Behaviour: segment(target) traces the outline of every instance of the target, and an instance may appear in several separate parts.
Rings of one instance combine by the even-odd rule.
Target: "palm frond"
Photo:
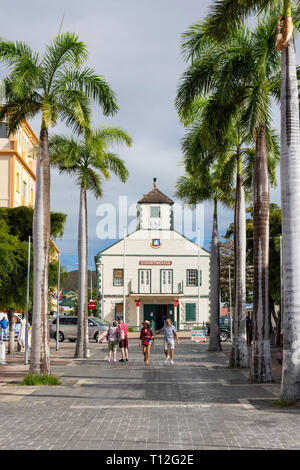
[[[211,40],[207,35],[204,26],[203,22],[191,25],[186,32],[182,34],[181,48],[186,62],[190,60],[194,60],[199,58],[211,45]]]
[[[50,92],[55,75],[59,72],[62,67],[69,65],[77,67],[81,65],[87,60],[88,54],[86,45],[81,40],[80,42],[76,34],[67,32],[63,34],[58,35],[50,44],[46,46],[46,50],[42,60],[43,67],[47,72],[47,92]]]
[[[79,70],[75,68],[69,69],[61,74],[59,74],[58,82],[60,87],[62,83],[64,90],[69,88],[80,91],[86,94],[88,98],[93,100],[102,107],[104,115],[113,115],[119,109],[116,102],[115,94],[107,82],[101,77],[97,75],[93,69],[87,67],[82,70]]]
[[[237,31],[240,26],[249,15],[262,12],[263,11],[267,11],[272,7],[276,7],[278,2],[274,0],[216,0],[210,8],[210,11],[205,22],[205,28],[210,37],[216,40],[226,41],[227,37],[233,32]]]
[[[102,126],[94,130],[89,139],[96,144],[98,141],[105,143],[106,146],[111,145],[122,145],[124,144],[129,147],[131,146],[133,141],[131,137],[122,129],[118,127]]]
[[[38,53],[34,53],[31,48],[27,44],[23,42],[19,42],[7,41],[0,39],[0,60],[7,62],[9,66],[13,66],[18,65],[20,61],[24,60],[26,61],[30,61],[34,64],[37,64],[39,61],[39,57]]]

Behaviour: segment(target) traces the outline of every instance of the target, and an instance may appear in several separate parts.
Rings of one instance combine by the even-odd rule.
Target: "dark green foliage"
[[[23,206],[15,208],[0,208],[0,308],[4,308],[7,312],[10,309],[18,309],[25,310],[26,302],[27,280],[28,246],[28,237],[32,235],[33,209]],[[66,215],[61,213],[51,213],[51,234],[54,236],[62,236],[66,219]],[[49,267],[49,287],[53,287],[57,285],[57,276],[58,268],[57,261],[51,260]],[[67,275],[65,269],[61,266],[61,275],[63,280]],[[30,285],[30,299],[32,298],[32,272],[31,270]],[[31,267],[33,264],[33,249],[31,249]],[[29,311],[31,308],[31,300],[29,306]]]
[[[17,237],[21,241],[28,241],[28,237],[32,235],[33,208],[28,207],[24,206],[20,206],[15,208],[0,208],[0,220],[4,220],[7,225],[10,234]],[[66,220],[67,215],[62,213],[56,212],[51,212],[51,236],[55,238],[61,238],[63,234],[64,227]]]

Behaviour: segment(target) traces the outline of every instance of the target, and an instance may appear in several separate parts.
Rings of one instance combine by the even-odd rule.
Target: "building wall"
[[[133,326],[137,326],[137,310],[134,300],[141,297],[140,315],[142,319],[144,304],[168,304],[178,297],[180,313],[180,325],[187,329],[198,322],[198,286],[187,286],[187,269],[198,270],[198,247],[193,243],[174,231],[156,231],[140,230],[130,235],[125,241],[126,264],[125,277],[126,311],[126,321]],[[96,260],[98,288],[98,306],[101,311],[101,293],[104,284],[104,318],[110,321],[115,320],[115,305],[123,302],[123,286],[113,285],[113,269],[123,269],[123,259],[124,241],[121,241],[99,254]],[[200,322],[206,322],[209,318],[209,295],[210,285],[209,272],[210,258],[208,253],[200,248],[200,267],[201,275],[200,298]],[[149,269],[151,273],[151,292],[146,295],[139,292],[139,273],[141,269]],[[173,288],[169,294],[161,295],[161,269],[173,270]],[[195,304],[195,321],[186,322],[186,303]],[[161,239],[161,247],[157,249],[151,247],[152,237]],[[166,262],[166,265],[139,264],[141,262]],[[101,270],[99,263],[104,263],[104,283]]]
[[[141,300],[139,314],[139,319],[138,316],[138,311],[135,302],[135,297],[126,297],[126,321],[129,326],[138,327],[140,326],[143,319],[144,305],[153,304],[168,304],[172,303],[170,299],[168,300],[164,298],[154,297]],[[181,329],[192,329],[195,324],[198,324],[198,297],[184,297],[179,299],[179,308],[180,318],[179,320]],[[104,296],[105,299],[104,304],[104,316],[105,320],[111,322],[116,319],[116,304],[123,304],[123,296]],[[200,313],[201,317],[200,324],[209,320],[209,299],[207,295],[204,297],[200,297]],[[196,320],[186,321],[186,304],[196,304]],[[175,311],[175,320],[178,324],[177,311]]]
[[[140,219],[141,223],[140,225],[141,229],[152,229],[151,222],[151,207],[160,207],[160,220],[161,224],[159,228],[165,230],[169,230],[171,221],[171,214],[172,206],[169,204],[152,204],[140,204]]]
[[[10,157],[8,156],[3,155],[0,159],[0,206],[3,207],[9,207],[10,185]]]
[[[33,206],[35,199],[36,171],[36,149],[39,141],[26,121],[19,130],[8,138],[0,138],[0,164],[1,172],[0,181],[1,185],[0,192],[0,205],[4,207],[17,207],[22,205]],[[7,172],[7,165],[9,168]]]

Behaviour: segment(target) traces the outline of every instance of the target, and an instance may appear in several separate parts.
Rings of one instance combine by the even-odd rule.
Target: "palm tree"
[[[114,94],[105,80],[95,74],[94,70],[88,67],[82,68],[87,59],[87,48],[74,33],[59,34],[48,46],[42,58],[25,43],[0,40],[0,59],[8,64],[11,71],[9,76],[5,79],[6,103],[0,111],[0,120],[6,120],[10,132],[15,132],[23,121],[40,113],[41,117],[40,138],[37,153],[36,188],[36,196],[33,225],[34,255],[34,282],[33,305],[32,340],[30,372],[50,374],[50,362],[48,316],[48,278],[50,227],[50,167],[48,143],[48,128],[56,124],[59,118],[78,132],[89,123],[90,113],[90,99],[95,100],[103,110],[105,114],[112,114],[118,110]]]
[[[271,381],[271,368],[270,357],[268,309],[268,237],[269,187],[268,170],[274,174],[278,150],[278,142],[270,127],[270,106],[271,97],[278,98],[280,91],[280,64],[273,45],[273,33],[277,18],[271,15],[252,34],[245,28],[238,31],[224,44],[219,45],[209,42],[202,55],[195,47],[198,38],[198,48],[204,50],[205,25],[195,25],[185,36],[183,45],[186,55],[195,58],[178,93],[178,103],[184,108],[188,107],[191,100],[204,91],[215,93],[223,103],[226,109],[232,107],[230,111],[242,128],[256,143],[255,161],[250,169],[253,174],[253,190],[255,211],[255,221],[257,241],[254,245],[255,273],[254,314],[256,338],[253,350],[251,381]],[[245,260],[241,259],[242,254],[240,249],[242,244],[243,257],[245,258],[245,236],[239,239],[239,234],[235,232],[236,277],[235,307],[240,313],[234,316],[239,326],[242,319],[242,332],[239,328],[237,333],[244,345],[243,351],[245,351],[245,305],[236,296],[245,299],[243,292],[244,284],[244,270]],[[235,350],[235,343],[232,350],[231,365],[238,365],[240,361],[240,346]],[[235,216],[235,226],[237,231],[240,224],[236,218],[236,214],[240,211],[239,202],[240,183],[237,177],[237,201]],[[208,73],[205,77],[203,64],[208,64]],[[244,204],[242,202],[244,218],[245,220]],[[208,56],[212,49],[212,59]],[[269,156],[267,159],[267,143]],[[245,226],[242,231],[245,235]],[[238,146],[238,152],[242,148]],[[240,272],[239,263],[242,268]]]
[[[210,336],[209,351],[221,350],[221,346],[219,332],[220,310],[220,271],[219,248],[218,217],[218,203],[220,202],[226,207],[232,205],[232,199],[230,196],[232,188],[232,160],[220,157],[216,163],[214,160],[214,156],[201,145],[198,132],[198,128],[194,126],[188,132],[183,142],[183,151],[185,156],[184,160],[186,176],[178,179],[176,186],[176,196],[192,205],[208,200],[212,200],[214,205],[213,214],[212,234],[210,254]]]
[[[271,12],[249,37],[248,50],[248,68],[245,63],[245,89],[242,115],[242,122],[256,142],[256,148],[253,172],[253,223],[254,289],[253,309],[254,321],[254,339],[252,354],[250,378],[251,382],[270,382],[272,378],[270,346],[270,334],[269,327],[270,323],[268,274],[269,256],[269,217],[270,203],[269,186],[269,172],[274,184],[275,178],[275,170],[276,164],[279,159],[279,149],[278,140],[271,130],[271,98],[280,99],[280,61],[274,47],[274,30],[276,23],[276,17]],[[242,47],[237,56],[242,62],[244,52]]]
[[[249,140],[240,124],[241,115],[238,107],[241,101],[241,84],[237,81],[233,84],[228,81],[227,75],[228,61],[224,65],[224,57],[228,56],[228,47],[219,47],[207,41],[206,43],[202,42],[205,52],[193,62],[185,73],[179,87],[176,102],[179,113],[184,124],[189,124],[191,120],[200,131],[201,137],[205,136],[206,143],[212,148],[219,148],[221,152],[231,164],[232,177],[236,173],[236,185],[234,211],[235,276],[233,338],[230,365],[234,367],[248,367],[248,353],[246,335],[246,315],[245,311],[246,299],[246,231],[245,212],[244,175],[242,169],[242,162],[248,172],[252,171],[253,149],[249,148]],[[184,39],[183,49],[189,59],[192,55],[189,52],[189,47]],[[193,28],[187,34],[189,39],[193,44],[193,38],[197,31]],[[208,95],[205,106],[203,106],[203,93]],[[236,40],[235,46],[241,42],[242,34]],[[218,152],[213,152],[213,158],[217,158]],[[246,178],[249,185],[249,174]],[[235,64],[236,69],[239,64]]]
[[[283,247],[283,273],[284,295],[283,305],[284,309],[283,335],[284,339],[283,366],[281,390],[281,397],[286,400],[295,401],[300,395],[299,377],[300,373],[300,362],[297,356],[300,342],[300,327],[298,319],[300,315],[300,292],[298,287],[300,282],[300,261],[298,248],[300,237],[300,215],[298,211],[300,195],[300,152],[299,129],[299,110],[298,87],[296,65],[296,55],[291,6],[292,0],[283,0],[276,2],[272,0],[218,0],[214,5],[206,22],[206,31],[212,37],[219,40],[226,40],[228,34],[235,29],[251,14],[265,12],[276,3],[278,15],[277,31],[279,34],[276,45],[276,49],[281,51],[281,154],[280,158]]]
[[[80,201],[78,231],[78,259],[79,265],[78,288],[78,320],[77,341],[75,353],[76,358],[88,358],[88,240],[87,217],[87,190],[91,191],[96,198],[102,197],[102,176],[108,179],[111,172],[118,176],[123,183],[127,180],[128,172],[122,160],[114,153],[109,150],[111,144],[120,144],[131,145],[132,140],[121,128],[101,127],[94,130],[89,130],[78,140],[54,134],[50,139],[49,147],[51,164],[58,168],[59,172],[68,174],[77,178],[77,183],[80,188]]]

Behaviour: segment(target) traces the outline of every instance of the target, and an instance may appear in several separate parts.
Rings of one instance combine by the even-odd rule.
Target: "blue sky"
[[[104,118],[98,109],[94,114],[94,125],[107,124],[121,126],[132,136],[134,143],[131,149],[119,149],[120,156],[124,159],[130,174],[127,182],[123,185],[114,177],[104,184],[104,198],[97,202],[92,196],[88,195],[89,239],[89,266],[94,266],[94,255],[109,244],[108,240],[97,240],[96,229],[99,218],[95,213],[99,204],[113,204],[117,209],[119,196],[127,195],[130,206],[152,188],[152,178],[157,176],[159,189],[173,199],[176,180],[184,172],[179,163],[181,159],[180,142],[185,132],[177,117],[174,102],[178,81],[185,68],[180,51],[180,36],[191,24],[200,20],[207,14],[209,1],[197,0],[90,0],[84,2],[76,0],[53,0],[44,5],[38,0],[17,1],[7,2],[1,12],[1,37],[13,40],[22,40],[28,43],[35,49],[42,52],[45,44],[56,35],[63,17],[63,30],[76,32],[89,48],[89,64],[110,83],[117,96],[120,112],[113,118]],[[77,221],[79,206],[79,191],[75,181],[52,170],[51,181],[51,209],[68,214],[64,237],[56,242],[62,253],[62,262],[70,270],[77,268]],[[204,229],[204,246],[208,247],[211,231],[212,206],[208,202],[205,206]],[[232,211],[221,209],[219,224],[221,235],[232,221]],[[53,132],[67,134],[71,131],[59,124]],[[274,124],[279,127],[279,108],[274,109]],[[39,119],[34,119],[31,124],[35,132],[39,134]],[[279,203],[279,187],[272,194],[272,201]],[[3,65],[0,69],[1,76],[5,73]]]

